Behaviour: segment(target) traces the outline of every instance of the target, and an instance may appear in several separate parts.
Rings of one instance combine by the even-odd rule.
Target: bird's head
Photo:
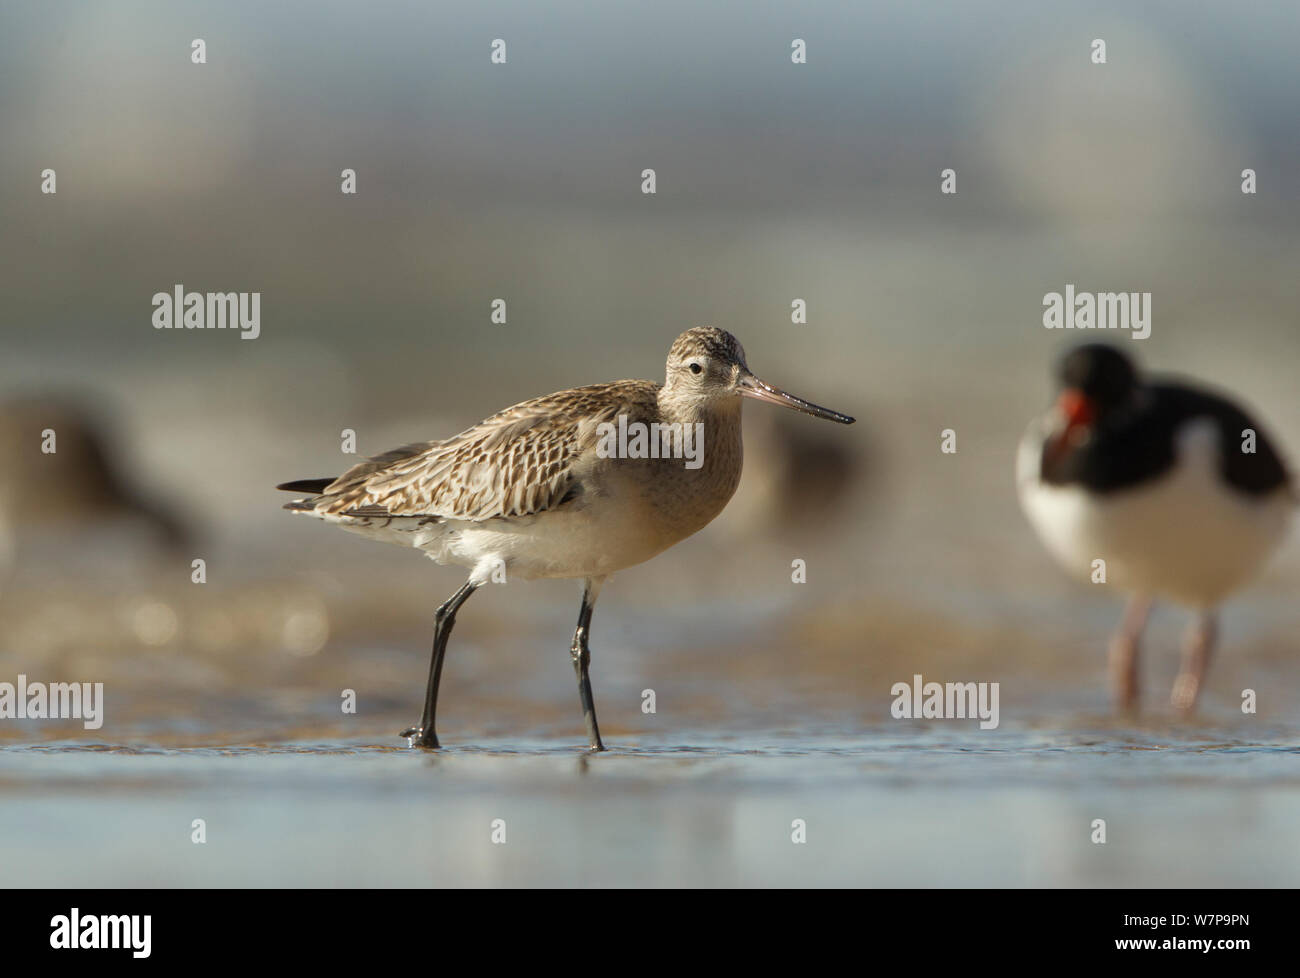
[[[715,327],[696,327],[681,334],[672,345],[667,358],[665,395],[675,402],[700,404],[723,402],[734,398],[745,397],[776,404],[843,424],[851,424],[856,419],[815,404],[781,390],[757,378],[748,367],[742,346],[729,332]]]
[[[1114,347],[1102,344],[1086,344],[1070,350],[1060,361],[1057,368],[1058,395],[1055,407],[1055,443],[1063,450],[1086,442],[1095,427],[1131,405],[1139,390],[1140,382],[1136,367],[1126,355]]]

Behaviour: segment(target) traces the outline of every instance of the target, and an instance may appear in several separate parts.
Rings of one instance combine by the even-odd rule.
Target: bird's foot
[[[1126,701],[1115,701],[1113,708],[1113,715],[1120,723],[1135,723],[1139,721],[1142,714],[1139,702],[1135,699]]]
[[[1111,685],[1112,700],[1114,713],[1119,717],[1129,720],[1136,718],[1140,712],[1140,694],[1136,682],[1114,681]]]
[[[440,745],[433,729],[426,734],[422,727],[412,727],[401,732],[400,736],[408,739],[408,747],[418,747],[428,749],[439,749]]]
[[[1182,714],[1190,713],[1194,709],[1198,695],[1200,682],[1199,677],[1191,674],[1181,674],[1176,678],[1171,695],[1171,705]]]
[[[1118,635],[1110,644],[1109,653],[1109,667],[1111,694],[1115,712],[1125,718],[1132,719],[1138,712],[1140,694],[1137,667],[1137,644],[1130,639]]]

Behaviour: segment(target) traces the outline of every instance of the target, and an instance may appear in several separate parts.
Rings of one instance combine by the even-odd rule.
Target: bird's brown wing
[[[408,445],[354,466],[333,482],[309,507],[320,513],[345,516],[382,517],[431,516],[476,521],[538,513],[559,505],[574,487],[574,463],[597,442],[599,423],[615,422],[620,413],[642,416],[657,387],[645,381],[625,381],[566,391],[518,404],[445,441]]]

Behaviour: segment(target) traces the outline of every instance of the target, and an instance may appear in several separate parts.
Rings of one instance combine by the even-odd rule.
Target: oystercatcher
[[[1145,380],[1128,357],[1113,347],[1090,343],[1068,352],[1056,370],[1060,391],[1055,407],[1032,423],[1018,447],[1017,480],[1021,506],[1050,553],[1070,571],[1091,580],[1102,579],[1132,594],[1109,654],[1112,691],[1120,709],[1133,709],[1140,693],[1137,672],[1139,642],[1153,599],[1163,597],[1195,611],[1171,699],[1176,710],[1193,709],[1217,638],[1216,607],[1261,567],[1283,539],[1297,498],[1288,471],[1269,437],[1246,411],[1224,395],[1178,380]]]

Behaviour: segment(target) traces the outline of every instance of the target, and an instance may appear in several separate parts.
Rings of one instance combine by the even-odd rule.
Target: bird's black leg
[[[470,580],[437,609],[431,662],[425,703],[420,726],[404,730],[400,736],[414,738],[413,746],[436,748],[440,747],[435,730],[435,717],[440,678],[448,639],[455,622],[456,612],[480,584]]]
[[[605,749],[600,737],[589,675],[590,652],[588,642],[592,613],[599,588],[598,583],[589,580],[585,583],[579,617],[571,649],[572,660],[578,684],[579,692],[590,750],[601,751]]]

